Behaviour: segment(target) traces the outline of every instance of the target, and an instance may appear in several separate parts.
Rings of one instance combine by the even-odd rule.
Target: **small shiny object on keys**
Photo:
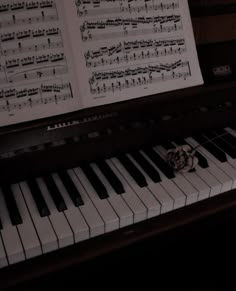
[[[198,159],[195,155],[195,149],[188,145],[181,145],[167,151],[166,160],[170,167],[172,167],[174,171],[184,173],[188,172],[193,169],[195,168],[198,163]]]

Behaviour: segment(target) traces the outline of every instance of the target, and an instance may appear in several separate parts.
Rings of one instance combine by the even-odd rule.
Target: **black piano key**
[[[2,184],[1,187],[4,199],[5,200],[8,211],[12,224],[13,225],[15,226],[23,223],[22,218],[19,211],[13,194],[11,189],[10,185],[6,184]]]
[[[219,137],[218,136],[216,133],[212,132],[208,132],[203,134],[206,136],[210,139],[215,139],[211,142],[216,145],[223,151],[231,157],[234,158],[236,158],[236,147],[235,149],[230,145],[223,139]]]
[[[215,130],[217,131],[213,131],[219,136],[222,136],[220,137],[233,147],[236,148],[236,138],[230,133],[225,130]]]
[[[67,207],[63,198],[61,194],[56,185],[56,184],[51,175],[46,175],[42,177],[45,183],[52,198],[55,204],[58,211],[61,212],[67,210]]]
[[[109,196],[107,190],[103,184],[100,180],[96,173],[94,171],[89,164],[81,164],[80,167],[86,176],[93,187],[100,198],[101,199],[107,199]]]
[[[49,216],[50,214],[50,212],[39,187],[35,179],[30,179],[26,181],[29,187],[33,198],[35,202],[37,208],[41,217]]]
[[[200,134],[197,134],[192,137],[198,142],[198,143],[208,151],[217,159],[221,162],[227,162],[227,158],[224,152],[221,150],[211,142],[205,137],[204,136]]]
[[[123,186],[121,182],[118,178],[114,173],[107,163],[104,161],[99,161],[95,163],[97,164],[97,165],[101,171],[107,179],[117,194],[121,194],[125,193],[124,187]]]
[[[175,148],[175,146],[169,141],[164,141],[166,142],[162,142],[161,145],[161,146],[167,150],[170,150]]]
[[[195,152],[195,156],[197,157],[199,166],[202,168],[208,168],[209,166],[207,159],[197,150]],[[191,146],[189,147],[193,148],[189,143],[182,138],[175,138],[174,142],[178,145],[186,145],[184,144]]]
[[[58,172],[58,174],[69,195],[72,201],[76,207],[78,207],[84,205],[84,203],[82,199],[81,195],[76,187],[73,182],[70,176],[67,172],[68,171],[60,171],[62,172]]]
[[[167,178],[171,179],[175,177],[174,171],[173,170],[159,155],[154,149],[147,147],[149,148],[144,148],[142,149],[143,151],[154,164],[164,173]]]
[[[160,175],[153,165],[149,163],[149,161],[138,151],[133,151],[135,152],[131,152],[130,154],[140,166],[152,180],[153,182],[157,183],[161,181]]]
[[[117,156],[117,157],[120,162],[133,178],[140,187],[147,187],[148,185],[146,180],[144,176],[131,160],[124,154],[121,154]]]

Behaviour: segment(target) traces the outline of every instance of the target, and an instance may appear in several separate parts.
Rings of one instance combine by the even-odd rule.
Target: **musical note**
[[[73,98],[73,96],[70,83],[53,83],[49,85],[43,84],[37,85],[26,88],[20,89],[13,88],[5,89],[0,90],[0,100],[6,100],[4,105],[2,101],[0,107],[0,112],[6,112],[4,111],[12,112],[26,108],[32,108],[36,106],[40,106],[44,104],[53,103],[57,104],[63,101]]]
[[[111,70],[99,71],[93,72],[90,78],[89,77],[90,90],[92,94],[98,94],[107,92],[111,91],[122,90],[138,86],[144,86],[158,82],[163,82],[169,80],[178,79],[183,78],[185,81],[187,77],[191,76],[191,72],[188,60],[186,61],[179,60],[173,63],[166,63],[150,64],[130,67],[126,67],[115,70]]]
[[[60,36],[61,38],[61,32],[59,28],[57,27],[52,27],[54,28],[42,29],[30,29],[21,31],[13,32],[9,32],[0,34],[0,40],[3,44],[3,42],[15,41],[23,39],[30,39],[32,40],[36,38],[42,37],[55,36]]]
[[[5,62],[5,69],[7,70],[17,68],[23,68],[33,66],[44,63],[50,63],[61,62],[65,63],[66,61],[66,59],[64,53],[53,53],[49,54],[45,54],[33,56],[30,56],[21,58],[17,58],[7,59]]]
[[[50,22],[57,21],[58,19],[58,15],[56,14],[51,14],[53,15],[42,16],[28,17],[26,18],[24,17],[16,19],[17,18],[13,17],[12,20],[0,21],[0,28],[4,28],[9,27],[23,25],[39,23],[44,22]]]
[[[55,26],[50,28],[42,29],[35,29],[21,30],[10,32],[0,34],[0,55],[6,56],[25,53],[30,52],[51,49],[59,48],[63,48],[63,41],[60,28]]]
[[[144,35],[152,33],[168,33],[173,31],[182,30],[182,25],[181,16],[172,14],[172,15],[157,16],[149,17],[123,18],[110,18],[103,20],[88,21],[84,21],[80,27],[81,35],[81,39],[84,41],[94,40],[115,38],[129,35],[130,36]]]
[[[31,52],[35,52],[52,49],[52,50],[58,48],[63,48],[63,46],[64,46],[62,41],[56,42],[58,41],[48,43],[48,41],[33,45],[28,45],[22,46],[22,44],[18,42],[18,46],[14,48],[2,49],[0,49],[0,55],[4,56],[8,56],[13,55]]]
[[[8,82],[11,83],[15,83],[27,80],[32,80],[36,79],[43,78],[53,77],[66,74],[68,72],[68,68],[64,66],[59,66],[55,67],[51,67],[39,68],[38,71],[32,70],[20,72],[15,73],[8,76]]]
[[[124,41],[112,46],[104,47],[94,50],[90,50],[86,51],[84,55],[87,67],[96,67],[116,64],[127,63],[135,61],[146,60],[152,58],[156,58],[170,55],[181,54],[186,52],[186,47],[185,40],[182,38],[178,39],[174,39],[154,40],[156,39],[129,41]]]
[[[63,52],[57,53],[35,55],[19,58],[21,57],[14,58],[10,58],[6,59],[4,64],[0,65],[0,84],[13,83],[36,79],[40,78],[56,77],[54,76],[62,75],[68,73],[68,67],[66,58]]]
[[[55,8],[55,6],[56,6],[54,1],[41,1],[40,3],[37,1],[26,2],[22,1],[24,2],[14,2],[11,4],[1,4],[0,7],[0,14],[4,14],[12,12],[17,13],[17,12],[37,10],[38,9],[43,9],[47,8],[47,9],[51,8]]]
[[[77,7],[77,13],[79,17],[90,16],[96,16],[108,14],[128,13],[130,14],[135,13],[139,13],[143,12],[148,13],[152,11],[164,12],[170,10],[175,10],[179,8],[179,1],[171,1],[166,3],[166,1],[159,2],[153,1],[146,1],[141,0],[137,1],[74,1]],[[109,7],[105,6],[109,2]]]

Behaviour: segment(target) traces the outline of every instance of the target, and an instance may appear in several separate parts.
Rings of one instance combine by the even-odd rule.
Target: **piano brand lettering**
[[[221,66],[215,67],[212,69],[214,76],[227,76],[232,74],[232,70],[230,65],[224,65],[226,66]]]
[[[73,126],[86,123],[92,122],[100,120],[103,120],[111,118],[118,116],[118,113],[116,112],[111,112],[113,113],[109,113],[96,115],[89,117],[84,118],[79,120],[75,120],[61,123],[56,123],[58,124],[51,125],[47,127],[47,131],[50,131],[59,129]]]

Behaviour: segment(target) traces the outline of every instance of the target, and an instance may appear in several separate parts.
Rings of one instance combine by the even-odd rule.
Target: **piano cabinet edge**
[[[47,254],[10,266],[0,270],[0,290],[15,290],[14,288],[20,289],[22,285],[26,286],[37,280],[42,283],[46,276],[54,275],[70,268],[83,268],[83,263],[88,263],[90,271],[93,269],[93,259],[103,260],[103,256],[112,254],[117,251],[121,251],[127,247],[134,246],[143,242],[149,243],[154,237],[157,243],[165,242],[167,235],[167,239],[174,239],[173,232],[186,226],[194,228],[194,224],[203,222],[205,226],[207,219],[213,219],[213,224],[217,225],[217,221],[232,221],[232,217],[236,222],[236,190],[232,190],[222,194],[170,212],[148,220],[105,234]]]
[[[224,127],[227,123],[235,121],[235,106],[227,110],[220,110],[217,112],[192,112],[187,116],[182,117],[181,115],[177,118],[167,121],[160,121],[149,126],[141,128],[129,128],[106,135],[84,140],[74,143],[49,148],[39,151],[28,152],[5,159],[0,160],[0,180],[8,181],[14,183],[24,180],[30,177],[35,177],[47,173],[58,171],[60,169],[68,169],[79,166],[80,162],[92,162],[101,159],[110,158],[121,152],[128,152],[132,150],[139,149],[145,145],[156,144],[168,138],[174,138],[178,136],[190,135],[202,129]]]

